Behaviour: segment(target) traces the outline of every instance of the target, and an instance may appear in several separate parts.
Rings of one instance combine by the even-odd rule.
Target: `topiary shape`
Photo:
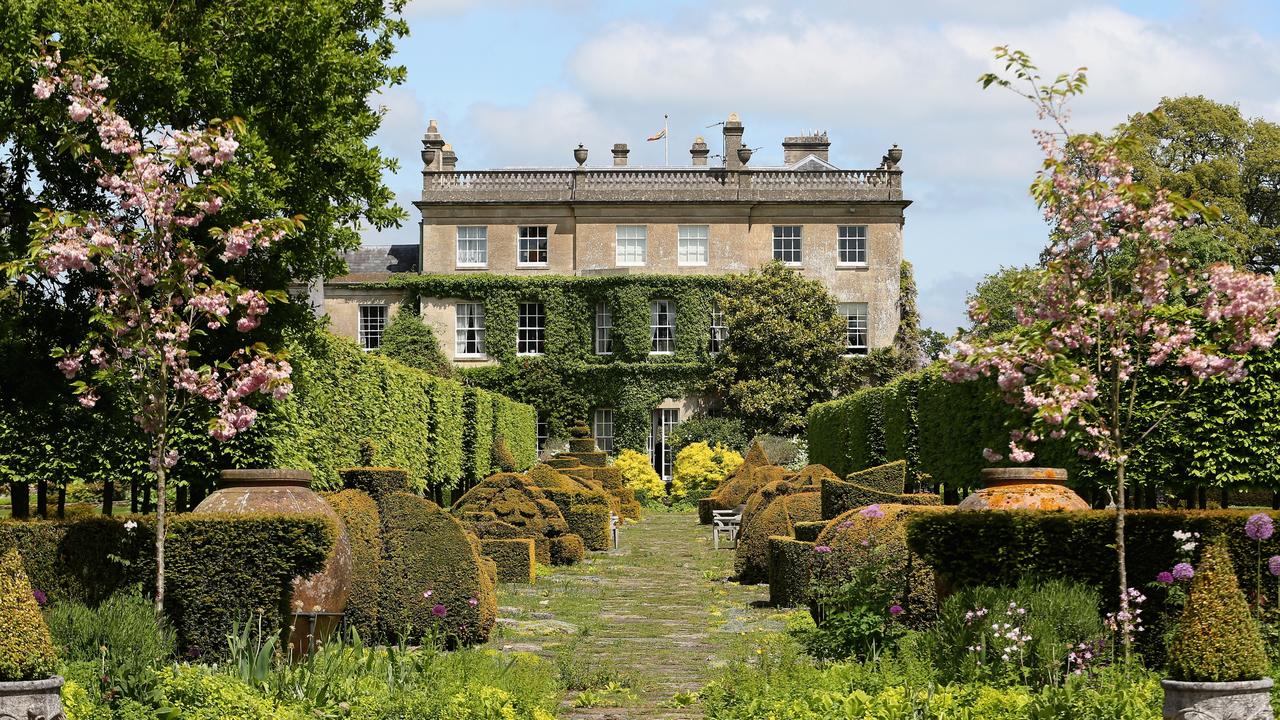
[[[1193,580],[1186,605],[1169,649],[1168,670],[1174,680],[1210,682],[1224,682],[1260,679],[1267,676],[1269,667],[1265,646],[1244,595],[1239,588],[1225,536],[1218,536],[1205,550]]]
[[[569,431],[571,438],[578,439],[592,438],[590,427],[583,421],[579,421],[569,428]]]
[[[515,472],[517,469],[516,459],[508,446],[504,437],[498,436],[494,441],[491,447],[491,460],[493,467],[502,472]]]
[[[326,496],[326,500],[338,515],[346,529],[352,555],[351,591],[345,610],[345,622],[356,629],[367,642],[381,640],[381,627],[378,620],[379,599],[383,546],[381,534],[381,521],[377,506],[371,496],[359,490],[350,489]]]
[[[58,664],[51,636],[35,598],[20,556],[15,548],[9,548],[0,559],[0,681],[42,680],[53,676]]]
[[[811,489],[807,492],[797,492],[780,496],[753,516],[750,528],[744,528],[744,534],[739,537],[735,553],[735,567],[738,583],[750,585],[769,581],[769,538],[775,536],[793,537],[795,523],[818,521],[821,515],[821,495]]]

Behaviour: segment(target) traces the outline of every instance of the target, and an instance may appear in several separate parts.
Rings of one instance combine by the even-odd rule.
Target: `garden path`
[[[546,573],[532,586],[502,585],[499,592],[500,626],[492,645],[508,651],[531,651],[557,660],[563,674],[578,688],[567,699],[564,717],[579,720],[608,720],[628,718],[661,718],[672,720],[702,717],[693,695],[734,652],[750,652],[751,636],[783,629],[782,613],[767,606],[768,589],[765,585],[749,587],[726,581],[733,568],[733,550],[712,551],[709,527],[699,525],[693,513],[656,512],[622,530],[620,550],[591,554],[583,564]]]

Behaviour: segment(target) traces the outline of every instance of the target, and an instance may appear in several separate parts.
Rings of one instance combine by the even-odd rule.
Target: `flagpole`
[[[664,113],[664,166],[669,166],[669,140],[668,119],[668,115]]]

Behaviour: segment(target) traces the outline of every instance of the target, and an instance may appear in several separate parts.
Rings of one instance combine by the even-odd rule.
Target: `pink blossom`
[[[885,514],[878,504],[872,504],[859,511],[859,516],[870,519],[879,519],[885,517]]]

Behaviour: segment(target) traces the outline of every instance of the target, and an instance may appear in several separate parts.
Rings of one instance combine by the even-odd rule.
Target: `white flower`
[[[1190,540],[1192,537],[1192,533],[1184,531],[1176,530],[1172,533],[1175,540],[1182,541]]]
[[[124,528],[128,531],[132,532],[137,528],[138,524],[135,520],[129,520],[124,523]]]
[[[1193,551],[1197,547],[1197,543],[1193,541],[1185,542],[1180,548],[1184,551]]]

